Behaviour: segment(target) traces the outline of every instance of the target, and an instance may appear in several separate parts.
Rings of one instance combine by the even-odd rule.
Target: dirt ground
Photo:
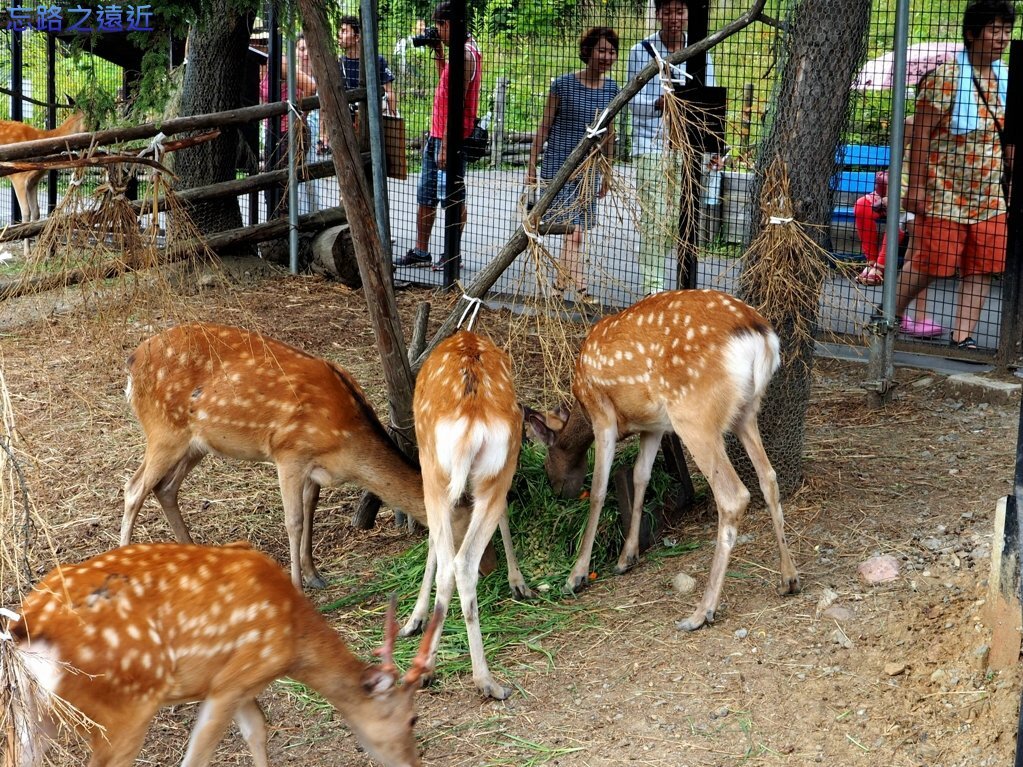
[[[801,595],[783,598],[775,593],[777,553],[766,510],[754,504],[744,520],[716,623],[690,635],[676,630],[675,621],[689,614],[703,589],[713,551],[714,515],[710,507],[698,510],[676,534],[702,544],[690,554],[665,560],[646,559],[626,576],[601,578],[578,598],[587,607],[587,626],[572,627],[542,639],[543,653],[521,646],[491,659],[492,670],[517,691],[504,703],[481,699],[468,676],[448,678],[419,694],[418,735],[425,765],[806,765],[1005,765],[1013,759],[1021,671],[993,672],[986,667],[990,631],[984,620],[995,501],[1010,492],[1020,403],[970,403],[949,394],[939,375],[901,368],[894,403],[879,412],[866,406],[862,366],[819,359],[808,418],[804,485],[784,504],[789,542],[804,584]],[[186,316],[245,325],[346,365],[383,413],[383,380],[362,296],[316,279],[250,275],[247,280],[188,294],[162,315],[118,321],[102,301],[91,305],[88,317],[73,313],[31,317],[8,307],[0,317],[0,365],[11,399],[34,504],[47,517],[59,558],[78,561],[117,544],[124,482],[142,458],[142,435],[123,397],[125,356],[140,339]],[[197,538],[211,544],[245,537],[286,564],[287,547],[273,468],[207,460],[184,486],[181,503]],[[336,766],[369,764],[339,717],[276,683],[262,698],[271,720],[271,762]],[[315,538],[320,568],[331,584],[409,546],[411,539],[382,515],[374,531],[353,531],[348,521],[358,493],[346,487],[324,493]],[[147,765],[180,762],[196,707],[183,705],[158,716],[142,756]],[[857,578],[857,565],[876,554],[891,554],[900,562],[901,576],[889,584],[868,587]],[[170,533],[154,501],[148,501],[135,534],[138,540],[166,540]],[[545,389],[541,365],[516,359],[521,397],[527,401]],[[406,329],[420,300],[433,299],[435,325],[444,315],[445,299],[412,290],[398,294]],[[240,738],[234,730],[218,752],[218,764],[252,764]],[[696,592],[680,597],[671,586],[680,569],[696,578]],[[31,551],[37,577],[53,563],[43,545]],[[334,585],[310,597],[323,604],[344,594],[344,587]],[[501,336],[500,316],[484,319],[494,336]]]

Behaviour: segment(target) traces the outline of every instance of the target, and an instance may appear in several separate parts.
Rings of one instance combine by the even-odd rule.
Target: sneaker
[[[902,322],[900,328],[901,332],[912,337],[921,338],[933,338],[941,336],[944,332],[944,328],[940,325],[925,319],[921,321],[910,317],[905,317]]]
[[[423,251],[416,248],[412,248],[407,252],[405,256],[401,257],[393,262],[395,266],[403,267],[412,266],[423,266],[431,264],[432,258],[429,252]]]

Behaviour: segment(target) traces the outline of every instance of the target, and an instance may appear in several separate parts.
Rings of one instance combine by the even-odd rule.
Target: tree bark
[[[787,43],[789,54],[784,66],[776,99],[775,118],[761,147],[751,206],[759,203],[764,173],[776,156],[786,161],[795,218],[819,245],[827,245],[833,198],[829,182],[836,169],[835,154],[845,129],[850,96],[850,84],[864,56],[871,0],[848,0],[836,14],[833,0],[799,0],[793,11]],[[782,496],[787,496],[802,484],[806,410],[810,393],[814,346],[792,330],[797,325],[795,311],[807,312],[807,307],[765,306],[759,295],[742,295],[743,300],[762,309],[780,337],[784,365],[771,382],[759,419],[765,446],[776,471]],[[759,483],[745,453],[733,441],[729,448],[735,465],[747,486],[755,493]],[[805,326],[816,324],[817,304],[812,304],[812,317],[800,317]],[[753,236],[765,223],[755,209],[750,220],[755,222]],[[807,275],[791,274],[784,278],[794,280],[810,279]]]
[[[362,160],[339,70],[332,46],[325,6],[315,0],[298,0],[304,31],[321,104],[321,122],[326,129],[337,176],[344,181],[339,185],[366,298],[367,307],[374,329],[383,368],[388,397],[390,423],[401,448],[411,455],[414,450],[412,403],[414,380],[407,356],[394,295],[389,252],[385,253],[380,241],[374,219],[372,198],[361,164]]]
[[[182,115],[197,115],[236,109],[241,106],[242,82],[252,24],[252,15],[240,15],[227,0],[213,0],[203,6],[207,9],[206,17],[190,31],[188,42],[189,54],[181,101]],[[180,190],[234,179],[239,138],[237,130],[223,130],[217,140],[179,152],[173,164]],[[211,200],[196,206],[191,212],[192,220],[204,234],[239,228],[243,224],[236,200]]]

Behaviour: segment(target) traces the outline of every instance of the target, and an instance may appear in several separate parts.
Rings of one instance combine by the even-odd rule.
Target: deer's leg
[[[716,546],[706,589],[700,603],[690,617],[675,624],[680,630],[692,631],[714,620],[731,552],[736,540],[738,523],[749,501],[750,496],[728,459],[722,436],[718,431],[711,432],[706,427],[692,426],[675,428],[690,451],[695,462],[710,484],[718,512],[718,526]]]
[[[144,704],[137,700],[126,700],[122,707],[108,709],[110,715],[103,718],[104,730],[98,727],[91,729],[90,742],[92,753],[87,767],[131,767],[142,746],[149,726],[158,709],[159,705]]]
[[[170,475],[180,461],[184,460],[188,451],[187,440],[179,440],[172,437],[163,443],[152,441],[148,442],[143,460],[139,468],[127,482],[124,491],[125,508],[121,526],[120,545],[127,545],[130,541],[137,516],[145,500],[157,485]]]
[[[518,564],[514,549],[507,512],[501,515],[499,523],[507,565],[509,585],[514,597],[518,599],[531,599],[534,595],[527,584]]]
[[[454,559],[454,571],[469,643],[474,683],[484,695],[503,701],[512,694],[512,690],[497,683],[491,675],[486,659],[480,627],[477,593],[479,563],[485,547],[502,519],[506,517],[507,492],[512,472],[507,472],[508,483],[493,480],[476,483],[475,492],[474,510],[470,524],[461,546]]]
[[[218,697],[214,695],[204,700],[200,706],[195,724],[190,735],[189,743],[180,767],[207,767],[217,746],[222,739],[232,719],[236,717],[240,702],[236,696]],[[248,710],[246,715],[251,717],[252,711]]]
[[[634,495],[630,519],[630,527],[616,566],[616,572],[622,574],[639,562],[639,530],[645,494],[651,474],[653,464],[656,458],[663,432],[643,432],[640,436],[640,446],[633,472]]]
[[[448,478],[446,474],[438,469],[426,455],[423,465],[424,501],[426,507],[429,531],[429,546],[436,559],[436,584],[435,607],[440,625],[433,638],[430,649],[430,668],[434,667],[437,649],[442,635],[443,622],[448,611],[455,586],[454,559],[455,554],[451,518],[451,505],[447,500]]]
[[[234,719],[241,733],[249,748],[255,767],[269,767],[267,751],[267,731],[265,715],[255,698],[241,704],[235,713]]]
[[[436,549],[431,542],[428,546],[428,554],[423,578],[414,608],[408,620],[399,632],[399,636],[405,637],[421,633],[427,625],[430,615],[430,597],[433,587],[437,569]]]
[[[794,594],[800,591],[799,576],[787,545],[784,529],[784,520],[776,474],[764,448],[756,419],[756,414],[754,413],[739,421],[734,430],[742,443],[756,471],[762,493],[771,515],[780,555],[781,580],[778,593],[785,594]]]
[[[298,589],[302,589],[303,575],[301,548],[303,533],[304,510],[303,505],[303,491],[307,480],[305,468],[299,463],[282,462],[278,464],[278,472],[283,504],[285,526],[289,538],[290,566],[292,580]],[[324,588],[326,584],[315,568],[314,564],[310,562],[311,571],[305,573],[310,588]]]
[[[27,201],[29,212],[29,221],[36,221],[40,219],[40,209],[38,201],[38,190],[39,184],[44,174],[39,173],[37,174],[29,174],[25,183]]]
[[[31,212],[28,201],[27,189],[28,173],[19,173],[10,175],[10,179],[17,199],[23,222],[32,221]]]
[[[323,588],[327,585],[319,575],[314,564],[312,539],[313,533],[314,514],[318,503],[321,488],[319,484],[307,478],[303,486],[302,502],[303,508],[303,517],[301,543],[301,570],[312,588]],[[319,584],[315,584],[318,578]]]
[[[190,450],[155,487],[153,491],[177,540],[182,543],[189,543],[193,542],[178,505],[178,498],[180,487],[186,477],[201,461],[204,455]]]
[[[579,555],[568,578],[565,588],[567,592],[577,592],[589,583],[589,566],[595,537],[600,515],[606,494],[617,435],[613,426],[600,426],[594,423],[595,441],[595,462],[590,497],[590,511]]]

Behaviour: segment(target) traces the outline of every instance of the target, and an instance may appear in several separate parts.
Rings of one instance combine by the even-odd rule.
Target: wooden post
[[[647,550],[653,544],[654,536],[665,529],[678,523],[681,519],[682,512],[690,508],[695,497],[695,492],[681,442],[675,433],[665,434],[662,440],[661,448],[665,458],[666,470],[671,477],[679,482],[679,489],[675,497],[656,510],[653,520],[646,514],[641,515],[639,539],[639,552]],[[618,505],[620,522],[623,534],[627,536],[631,525],[631,512],[634,500],[634,485],[632,469],[621,469],[613,476]]]
[[[494,93],[493,117],[490,128],[491,140],[491,165],[498,168],[502,161],[503,156],[506,104],[509,79],[505,77],[499,77],[496,82]]]
[[[993,537],[988,599],[986,606],[987,620],[993,631],[988,666],[993,669],[1002,670],[1018,665],[1023,637],[1021,622],[1023,618],[1019,596],[1020,591],[1018,514],[1015,497],[1002,497],[997,503]]]
[[[321,114],[326,126],[337,177],[348,181],[340,185],[342,202],[347,214],[369,315],[373,325],[388,395],[389,419],[401,448],[411,456],[413,448],[406,435],[412,434],[412,399],[414,380],[406,351],[393,289],[390,246],[385,252],[376,228],[370,190],[360,167],[361,159],[346,97],[334,52],[325,5],[314,0],[298,0],[311,62],[321,101]]]
[[[746,83],[743,87],[743,93],[739,132],[739,151],[744,154],[749,150],[751,140],[754,87],[752,83]]]

